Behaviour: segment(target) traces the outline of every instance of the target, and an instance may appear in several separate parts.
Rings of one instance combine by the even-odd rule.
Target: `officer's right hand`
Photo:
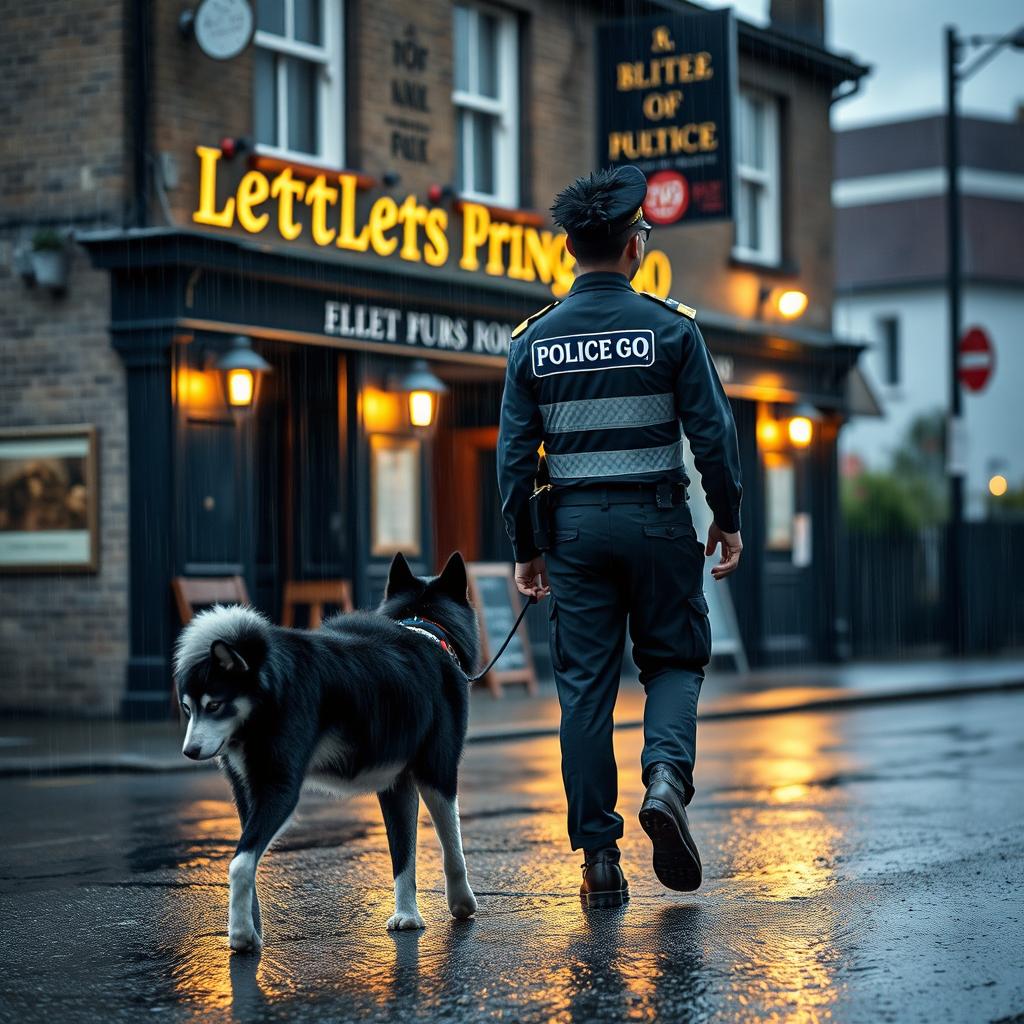
[[[716,581],[722,579],[737,569],[743,545],[740,532],[728,533],[722,530],[713,522],[710,527],[705,552],[706,556],[712,556],[720,542],[723,550],[720,562],[711,568],[711,574]]]

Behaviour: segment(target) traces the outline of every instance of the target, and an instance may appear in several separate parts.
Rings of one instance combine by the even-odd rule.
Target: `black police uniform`
[[[645,690],[643,780],[658,761],[673,766],[686,788],[686,803],[692,798],[697,702],[710,652],[708,609],[702,587],[705,556],[682,493],[686,484],[679,422],[688,439],[716,522],[726,533],[739,530],[741,489],[737,441],[732,412],[691,308],[634,291],[623,274],[595,271],[578,277],[566,297],[527,320],[513,334],[501,411],[498,450],[498,472],[503,514],[517,562],[537,556],[528,507],[542,441],[555,497],[551,546],[545,553],[550,586],[549,641],[561,710],[562,771],[568,802],[568,830],[572,848],[594,850],[611,844],[623,834],[623,818],[616,812],[617,774],[612,741],[612,714],[618,688],[627,620],[633,655]]]

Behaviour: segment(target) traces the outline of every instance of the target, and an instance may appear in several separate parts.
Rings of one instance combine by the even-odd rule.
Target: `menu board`
[[[505,563],[471,563],[467,566],[471,595],[480,625],[482,663],[486,664],[503,643],[516,620],[526,599],[514,588],[513,567]],[[537,681],[525,622],[521,622],[498,661],[482,680],[495,696],[502,696],[502,686],[507,683],[523,683],[531,694],[537,693]]]

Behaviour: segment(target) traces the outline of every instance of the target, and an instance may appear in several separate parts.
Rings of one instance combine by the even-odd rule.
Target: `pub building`
[[[693,305],[737,418],[744,480],[744,565],[712,605],[719,653],[743,665],[785,664],[842,657],[844,640],[837,551],[837,435],[846,419],[873,406],[856,366],[860,347],[832,335],[831,105],[866,69],[824,48],[821,4],[814,23],[799,22],[816,5],[773,3],[771,26],[726,19],[725,51],[645,65],[647,50],[682,47],[699,4],[643,3],[627,37],[638,57],[626,70],[596,43],[608,4],[286,1],[252,4],[255,30],[236,55],[214,61],[206,51],[231,44],[231,25],[179,26],[174,5],[160,4],[133,25],[149,71],[127,58],[123,76],[142,91],[130,108],[124,148],[137,158],[121,197],[135,210],[127,222],[79,217],[75,241],[89,256],[75,263],[59,315],[74,318],[76,287],[101,280],[109,303],[100,323],[121,367],[126,441],[124,682],[116,698],[132,718],[167,714],[173,641],[182,624],[182,583],[241,576],[246,598],[277,622],[304,582],[337,584],[338,603],[370,608],[379,600],[393,552],[403,550],[416,573],[436,572],[452,549],[476,563],[512,562],[494,478],[498,418],[510,333],[521,319],[565,294],[573,282],[572,260],[545,210],[557,189],[590,167],[614,161],[639,164],[653,183],[646,207],[657,223],[635,287]],[[641,90],[646,112],[662,118],[715,71],[727,78],[728,111],[661,130],[614,123],[595,98],[598,80]],[[730,152],[726,176],[688,193],[693,220],[679,214],[673,170],[722,147]],[[541,679],[549,673],[544,608],[528,616],[531,653]],[[707,525],[699,477],[691,470],[695,523]],[[118,512],[101,506],[100,532]]]

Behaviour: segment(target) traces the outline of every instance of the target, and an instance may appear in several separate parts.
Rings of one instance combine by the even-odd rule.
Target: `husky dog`
[[[447,902],[453,917],[467,920],[478,908],[467,877],[457,802],[457,774],[467,725],[469,669],[476,663],[478,642],[477,618],[467,599],[467,570],[459,552],[452,555],[439,577],[417,578],[399,552],[392,561],[383,602],[377,611],[331,615],[317,631],[278,627],[248,605],[217,605],[196,615],[177,638],[174,668],[179,702],[188,722],[182,753],[199,761],[218,756],[231,784],[243,831],[230,865],[229,940],[233,950],[254,950],[262,944],[260,908],[254,880],[261,856],[292,815],[304,783],[341,795],[376,792],[382,809],[393,867],[396,911],[386,923],[389,930],[425,927],[417,906],[415,860],[419,796],[424,798],[442,848]]]

